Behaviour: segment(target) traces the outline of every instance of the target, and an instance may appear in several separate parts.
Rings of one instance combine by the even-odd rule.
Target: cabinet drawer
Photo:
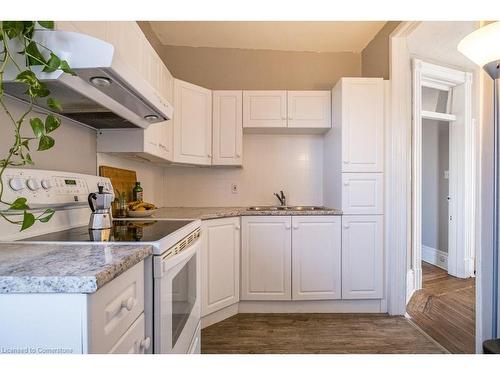
[[[148,350],[151,345],[151,337],[145,337],[145,323],[144,314],[141,314],[139,317],[113,347],[108,354],[144,354]]]
[[[144,310],[144,261],[136,265],[106,285],[95,293],[89,296],[89,325],[90,329],[89,348],[89,353],[107,353]]]
[[[344,214],[351,215],[367,215],[374,214],[378,215],[383,214],[383,173],[342,173],[342,209]]]

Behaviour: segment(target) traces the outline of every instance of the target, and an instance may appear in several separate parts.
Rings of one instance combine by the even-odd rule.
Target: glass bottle
[[[136,182],[135,185],[135,187],[133,189],[133,197],[134,201],[143,201],[143,189],[140,185],[140,182]]]

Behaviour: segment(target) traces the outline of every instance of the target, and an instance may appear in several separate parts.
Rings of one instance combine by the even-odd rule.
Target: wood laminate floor
[[[407,311],[413,321],[424,331],[452,353],[474,353],[475,349],[475,278],[461,279],[448,275],[446,271],[427,263],[423,262],[422,266],[423,276],[423,289],[415,292],[407,307]]]
[[[396,317],[383,314],[239,314],[204,329],[201,334],[201,347],[202,353],[222,354],[260,354],[269,353],[280,354],[325,353],[339,354],[418,353],[446,353],[444,349],[423,333],[404,317]]]

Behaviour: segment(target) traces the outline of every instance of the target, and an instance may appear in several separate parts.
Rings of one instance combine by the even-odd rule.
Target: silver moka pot
[[[90,218],[89,224],[89,228],[94,230],[99,229],[107,229],[112,228],[112,220],[111,204],[113,200],[113,194],[109,193],[103,191],[103,186],[98,186],[99,191],[94,193],[89,194],[88,198],[88,202],[90,207],[92,211]]]

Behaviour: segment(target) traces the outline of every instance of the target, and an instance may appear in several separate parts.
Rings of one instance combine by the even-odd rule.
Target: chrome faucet
[[[279,201],[281,206],[286,206],[286,197],[283,191],[281,189],[280,194],[276,193],[273,194],[277,197],[277,198]]]

